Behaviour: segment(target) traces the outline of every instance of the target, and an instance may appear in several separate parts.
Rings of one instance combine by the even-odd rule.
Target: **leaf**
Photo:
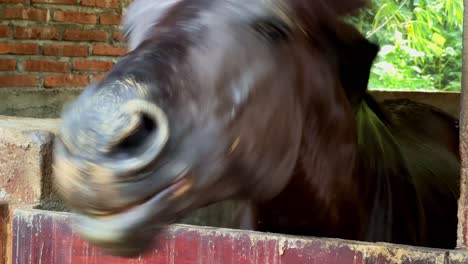
[[[420,68],[416,66],[411,66],[411,70],[412,69],[418,73],[421,73],[422,72]]]
[[[462,49],[463,9],[463,0],[375,0],[351,21],[372,40],[380,45],[379,60],[374,64],[369,82],[371,86],[384,88],[401,89],[432,89],[441,90],[445,89],[459,91],[461,79]]]
[[[375,66],[381,69],[388,74],[393,76],[397,74],[397,71],[394,65],[388,62],[380,62],[376,64],[375,65]]]
[[[441,35],[437,33],[434,33],[432,37],[432,41],[433,41],[440,46],[443,47],[446,42],[446,39]]]
[[[412,57],[423,57],[427,55],[423,52],[413,49],[409,47],[402,47],[402,49],[406,52]]]
[[[393,45],[386,45],[382,46],[379,52],[380,57],[381,56],[385,56],[392,52],[396,50],[397,47]]]
[[[397,44],[401,44],[403,41],[403,36],[401,32],[397,30],[396,30],[394,34],[395,41]]]
[[[456,53],[455,49],[451,47],[447,47],[445,50],[445,53],[448,55],[452,56],[456,55]]]

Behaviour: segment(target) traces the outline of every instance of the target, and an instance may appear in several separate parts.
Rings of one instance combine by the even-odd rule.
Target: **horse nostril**
[[[143,100],[132,100],[122,107],[125,114],[130,114],[131,120],[126,129],[117,134],[106,148],[106,151],[110,156],[119,157],[119,162],[112,162],[106,165],[115,171],[123,173],[129,173],[143,168],[156,159],[165,146],[169,138],[169,124],[166,115],[161,108],[150,102]]]
[[[114,152],[118,153],[133,154],[144,147],[147,142],[146,142],[152,133],[157,133],[158,125],[148,115],[144,114],[141,116],[137,126],[132,133],[122,139],[114,148]]]

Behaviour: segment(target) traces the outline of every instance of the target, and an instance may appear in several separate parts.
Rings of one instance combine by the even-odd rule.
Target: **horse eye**
[[[283,22],[277,19],[273,18],[269,19],[264,19],[256,21],[253,25],[254,30],[256,31],[264,37],[271,41],[286,40],[288,37],[289,29],[287,25]]]

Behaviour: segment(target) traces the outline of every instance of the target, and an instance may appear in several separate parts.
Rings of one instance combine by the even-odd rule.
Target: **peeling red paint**
[[[55,264],[74,263],[78,264],[111,263],[121,264],[152,263],[209,264],[231,264],[235,263],[244,264],[270,263],[277,264],[295,264],[308,263],[327,264],[331,263],[342,264],[387,263],[447,264],[449,255],[447,251],[385,244],[364,243],[340,240],[297,237],[248,231],[177,225],[171,226],[156,239],[151,250],[139,258],[133,259],[126,259],[111,256],[82,240],[70,223],[70,214],[28,209],[16,209],[13,214],[12,251],[12,263],[42,263]],[[468,256],[457,254],[456,263],[468,263]]]

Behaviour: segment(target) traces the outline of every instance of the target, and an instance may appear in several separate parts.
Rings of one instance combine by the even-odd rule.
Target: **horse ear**
[[[348,15],[353,13],[359,9],[367,5],[368,4],[368,0],[327,0],[327,5],[339,15],[341,16]]]
[[[375,43],[371,42],[367,39],[353,26],[344,22],[339,22],[334,33],[337,34],[332,39],[338,57],[340,74],[342,85],[349,97],[362,97],[366,93],[371,71],[372,65],[378,54],[380,46]]]
[[[132,50],[142,42],[149,29],[157,24],[167,13],[170,9],[183,0],[134,0],[125,11],[122,24],[122,32],[125,39],[130,50]]]
[[[369,0],[278,0],[279,2],[288,6],[290,11],[290,15],[294,20],[299,22],[304,30],[308,31],[311,35],[315,35],[324,29],[322,28],[333,28],[337,26],[336,24],[341,22],[341,17],[355,14],[359,9],[365,7]]]

